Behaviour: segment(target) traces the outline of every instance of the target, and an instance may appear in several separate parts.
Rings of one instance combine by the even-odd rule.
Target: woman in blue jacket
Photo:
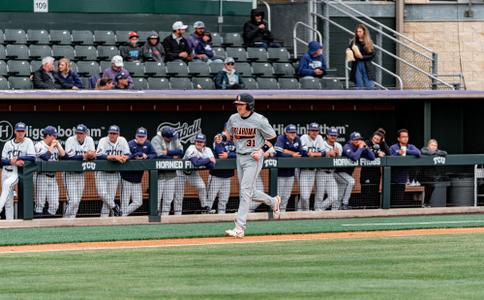
[[[322,54],[322,46],[319,42],[315,41],[311,41],[308,45],[308,51],[301,58],[299,62],[298,75],[302,77],[309,76],[317,77],[322,78],[326,73],[327,68],[324,56]]]
[[[54,73],[55,80],[61,87],[61,89],[82,89],[83,87],[82,82],[78,74],[70,69],[70,60],[67,58],[63,58],[59,60],[58,67],[58,71]]]

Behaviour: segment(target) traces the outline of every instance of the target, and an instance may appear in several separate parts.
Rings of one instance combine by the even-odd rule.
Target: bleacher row
[[[32,72],[40,68],[42,57],[51,56],[57,59],[67,56],[72,62],[72,69],[80,75],[86,87],[88,87],[88,78],[93,75],[98,75],[111,65],[110,61],[113,56],[119,54],[119,47],[127,43],[128,31],[92,31],[42,30],[6,29],[0,32],[0,89],[32,89],[29,77]],[[213,40],[215,56],[219,58],[232,57],[236,60],[236,69],[241,73],[247,89],[341,89],[343,85],[337,80],[304,78],[299,80],[296,75],[297,64],[293,62],[287,49],[283,48],[271,48],[267,50],[262,48],[244,48],[242,38],[239,33],[227,33],[223,34],[213,33]],[[165,63],[148,61],[144,63],[125,62],[125,67],[131,74],[135,83],[135,89],[190,89],[195,88],[214,89],[213,76],[223,68],[223,63],[219,62],[206,63],[197,61],[188,63],[172,62]],[[151,31],[139,31],[140,41],[144,41]],[[169,32],[160,32],[160,37],[168,36]]]

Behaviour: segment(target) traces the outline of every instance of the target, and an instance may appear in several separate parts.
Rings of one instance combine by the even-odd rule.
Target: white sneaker
[[[273,206],[273,218],[275,219],[279,219],[280,217],[280,207],[281,201],[282,201],[280,196],[278,195],[276,196],[275,197],[275,202]]]
[[[225,236],[228,236],[236,238],[243,238],[245,235],[244,230],[237,226],[233,229],[230,229],[225,231]]]

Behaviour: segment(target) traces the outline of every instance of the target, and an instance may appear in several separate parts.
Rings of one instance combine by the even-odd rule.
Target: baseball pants
[[[256,190],[263,192],[265,191],[264,185],[261,174],[259,173],[256,180]],[[252,201],[252,202],[250,205],[250,212],[254,212],[260,205],[261,204],[260,202]]]
[[[322,170],[316,173],[316,189],[314,210],[317,211],[325,210],[330,207],[334,210],[339,209],[338,188],[333,171],[326,171]],[[328,196],[324,199],[325,194]]]
[[[36,177],[36,194],[35,209],[36,213],[42,213],[47,200],[48,206],[48,213],[51,215],[55,215],[59,207],[59,190],[55,174],[38,173]]]
[[[121,208],[122,216],[128,216],[139,208],[142,204],[142,183],[133,183],[125,180],[121,180]],[[131,204],[130,202],[131,199]]]
[[[207,204],[211,209],[214,202],[218,195],[218,214],[226,214],[226,206],[228,202],[230,194],[231,186],[231,178],[226,178],[209,175],[208,184]]]
[[[158,209],[162,215],[169,215],[171,209],[171,205],[174,200],[177,178],[176,173],[170,173],[159,173],[158,178]],[[178,208],[175,203],[175,211],[178,209],[181,213],[181,204]]]
[[[198,172],[193,172],[189,175],[186,175],[186,178],[189,184],[197,189],[199,198],[200,204],[202,208],[206,206],[207,206],[207,191],[205,183],[201,177]]]
[[[67,172],[64,176],[64,182],[66,191],[67,199],[67,205],[64,214],[64,218],[75,218],[77,214],[84,189],[85,185],[85,174],[81,173]]]
[[[16,170],[11,171],[7,171],[3,168],[2,175],[2,191],[0,195],[0,213],[5,207],[5,212],[6,220],[13,220],[14,216],[14,202],[13,204],[15,186],[18,181],[18,174]]]
[[[110,213],[110,210],[116,206],[115,202],[116,192],[121,179],[119,172],[106,172],[98,171],[95,176],[96,188],[97,192],[102,200],[103,204],[101,212],[101,217],[108,217]]]
[[[184,195],[185,188],[186,176],[182,171],[177,171],[177,175],[175,181],[174,203],[174,214],[176,215],[180,215],[182,214]]]
[[[354,178],[349,174],[345,172],[335,172],[334,175],[335,175],[335,179],[338,185],[338,193],[339,197],[338,201],[339,203],[343,202],[343,205],[348,205],[355,182]]]
[[[280,208],[281,212],[285,212],[286,210],[287,205],[293,189],[294,183],[294,176],[289,176],[291,177],[278,177],[277,184],[277,192],[281,198],[281,203]]]

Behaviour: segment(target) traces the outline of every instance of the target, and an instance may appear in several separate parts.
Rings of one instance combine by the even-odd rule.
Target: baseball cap
[[[87,133],[88,129],[87,126],[84,125],[84,124],[80,124],[76,126],[76,131],[74,132],[79,133],[85,133],[83,134]]]
[[[328,128],[326,133],[327,135],[338,136],[339,134],[337,130],[335,129],[337,128],[330,127],[332,128]]]
[[[309,131],[319,131],[320,127],[321,126],[317,123],[313,122],[314,123],[310,123],[309,126]]]
[[[179,21],[175,22],[172,26],[173,31],[174,30],[183,29],[187,29],[188,26],[183,24],[183,22]]]
[[[196,21],[193,25],[193,27],[194,29],[199,28],[205,28],[205,25],[203,21]]]
[[[296,133],[297,129],[296,131],[296,126],[294,124],[290,124],[286,126],[285,131],[287,133]]]
[[[139,36],[137,32],[131,31],[130,33],[129,31],[128,38],[130,39],[134,37],[139,38]]]
[[[359,132],[353,132],[352,134],[351,132],[350,139],[350,140],[354,141],[355,140],[362,140],[363,138]]]
[[[120,73],[116,75],[115,80],[117,81],[123,79],[127,79],[129,78],[129,74],[126,72],[120,72]]]
[[[147,129],[143,127],[141,127],[137,129],[136,132],[136,136],[146,137],[147,135]]]
[[[26,124],[22,122],[19,122],[15,124],[15,131],[26,131]]]
[[[45,137],[45,135],[50,135],[57,136],[57,131],[55,127],[51,126],[47,126],[47,127],[43,129],[42,133]]]
[[[195,138],[195,141],[198,142],[206,142],[206,136],[204,134],[200,133],[198,133]]]
[[[119,126],[115,125],[111,125],[109,128],[108,133],[115,133],[119,134],[120,133],[120,129]]]
[[[115,65],[117,67],[122,67],[124,66],[123,59],[120,55],[116,55],[112,57],[111,63]]]
[[[163,127],[161,132],[162,136],[167,138],[171,138],[175,137],[176,133],[175,129],[171,127]]]
[[[235,62],[234,58],[230,57],[228,57],[224,60],[224,64],[235,63]]]

